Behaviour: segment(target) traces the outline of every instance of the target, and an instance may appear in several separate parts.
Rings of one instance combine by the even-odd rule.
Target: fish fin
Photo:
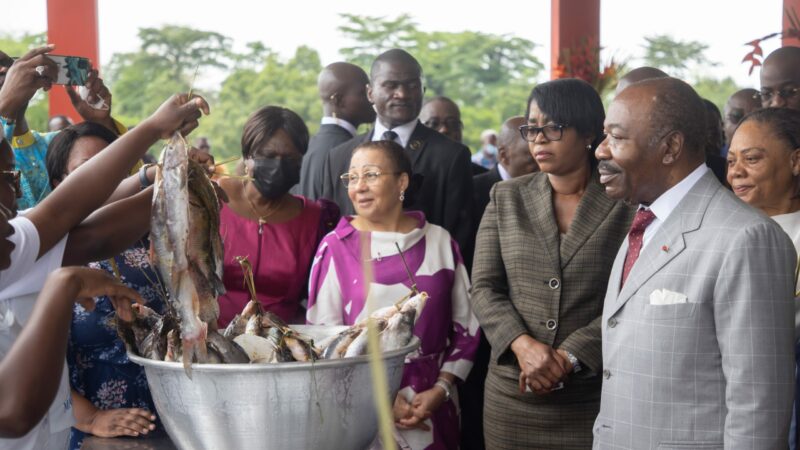
[[[208,354],[206,345],[207,333],[207,324],[201,322],[200,329],[200,335],[197,337],[189,339],[182,339],[182,346],[183,351],[182,360],[185,371],[188,377],[192,380],[192,369],[191,365],[193,361],[203,363],[208,360]]]

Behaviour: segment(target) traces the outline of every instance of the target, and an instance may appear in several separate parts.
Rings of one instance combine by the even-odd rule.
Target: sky
[[[458,32],[468,30],[523,37],[536,43],[535,55],[549,68],[550,22],[550,0],[507,0],[501,3],[442,0],[403,0],[402,8],[390,7],[389,3],[374,0],[280,1],[226,0],[222,2],[205,0],[138,0],[134,2],[115,0],[98,0],[101,63],[107,63],[115,52],[135,51],[138,47],[138,28],[175,24],[219,32],[233,39],[234,49],[243,50],[246,42],[259,41],[288,58],[299,45],[307,45],[319,51],[323,65],[341,59],[337,50],[349,44],[336,29],[343,23],[338,14],[347,13],[374,16],[392,17],[409,12],[421,30]],[[704,74],[716,77],[732,76],[742,87],[758,87],[758,69],[748,77],[748,66],[740,62],[749,49],[744,43],[776,31],[781,27],[782,0],[603,0],[601,8],[601,42],[604,58],[634,58],[641,57],[645,36],[668,34],[680,40],[696,40],[708,45],[707,58],[716,64],[702,69]],[[40,32],[46,30],[46,0],[0,0],[0,11],[4,11],[4,33]],[[767,53],[780,45],[776,38],[762,46]],[[205,85],[217,76],[207,74]]]

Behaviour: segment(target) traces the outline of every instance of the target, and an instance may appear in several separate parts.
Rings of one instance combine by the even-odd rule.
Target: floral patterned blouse
[[[125,346],[118,336],[114,322],[115,313],[110,300],[106,297],[96,298],[96,310],[89,312],[76,303],[74,309],[67,355],[71,387],[90,401],[101,410],[120,408],[143,408],[155,412],[143,368],[129,361],[126,354]],[[160,279],[155,268],[150,265],[148,257],[149,240],[144,238],[114,258],[123,283],[137,290],[146,302],[147,306],[160,313],[164,312],[164,303],[159,293]],[[70,443],[72,449],[79,449],[85,433],[73,428]],[[117,276],[109,260],[97,263],[91,263],[90,267],[102,269]]]

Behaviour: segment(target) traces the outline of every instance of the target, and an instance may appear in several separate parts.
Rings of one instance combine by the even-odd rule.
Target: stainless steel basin
[[[157,412],[173,442],[181,449],[264,449],[274,450],[330,449],[355,450],[367,448],[377,434],[377,420],[369,362],[366,356],[333,360],[269,364],[193,364],[191,380],[187,377],[182,364],[152,360],[129,354],[130,360],[144,367]],[[407,347],[383,354],[390,390],[393,399],[401,381],[405,356],[418,348],[419,342],[415,336]],[[343,330],[347,327],[311,326],[292,326],[297,330],[318,340]]]

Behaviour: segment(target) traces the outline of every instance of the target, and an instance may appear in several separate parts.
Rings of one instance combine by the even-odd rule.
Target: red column
[[[53,53],[59,55],[87,57],[91,60],[95,68],[99,68],[99,55],[97,9],[97,0],[47,0],[48,30],[48,43],[56,44],[56,48]],[[49,95],[49,111],[51,116],[60,114],[67,115],[77,123],[82,120],[72,106],[68,96],[60,86],[54,86]]]
[[[783,31],[782,46],[800,46],[800,35],[798,35],[798,30],[800,30],[800,0],[783,0],[782,31]]]
[[[559,66],[568,53],[574,53],[585,49],[587,45],[593,48],[595,67],[585,68],[596,73],[599,68],[599,56],[596,49],[599,49],[600,35],[600,0],[551,0],[551,78],[555,79],[560,76]],[[582,70],[573,64],[572,70],[573,74]]]

